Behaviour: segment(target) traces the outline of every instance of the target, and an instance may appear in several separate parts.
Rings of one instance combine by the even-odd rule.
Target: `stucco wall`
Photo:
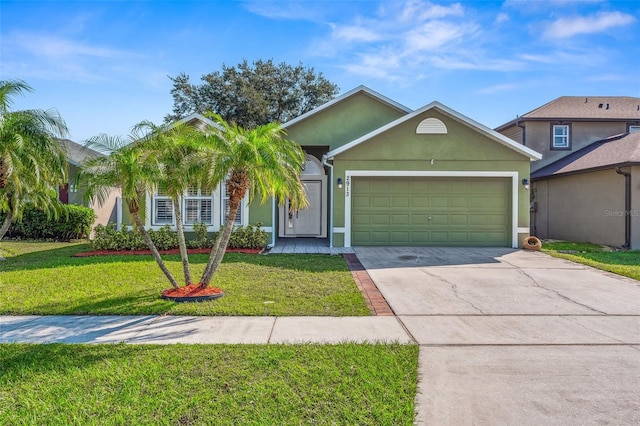
[[[556,177],[534,182],[531,188],[534,192],[538,210],[532,214],[532,226],[537,237],[620,246],[624,244],[624,217],[625,209],[624,178],[613,170],[607,170],[560,177]]]
[[[518,183],[524,178],[529,178],[530,162],[529,158],[479,133],[475,130],[437,111],[428,111],[394,128],[337,156],[334,162],[334,181],[341,177],[344,181],[346,170],[385,170],[408,171],[493,171],[518,172]],[[427,117],[439,118],[448,127],[448,135],[417,135],[415,131],[418,124]],[[519,183],[518,188],[518,227],[529,228],[529,192]],[[335,196],[334,201],[334,227],[344,227],[345,197],[344,189],[338,189],[334,183]],[[343,235],[334,233],[334,245],[337,246]],[[519,242],[525,234],[520,234],[518,238]]]
[[[333,150],[402,116],[406,113],[361,92],[345,99],[322,111],[318,112],[308,119],[294,124],[286,129],[289,138],[303,146],[329,146]]]
[[[543,158],[532,163],[532,171],[535,171],[551,163],[596,141],[604,139],[608,137],[626,132],[626,122],[565,122],[571,125],[571,150],[551,150],[551,122],[525,122],[525,135],[526,146],[534,150],[543,154]]]
[[[631,248],[634,250],[640,250],[640,166],[637,166],[630,168],[631,174],[631,193],[632,191],[631,200]]]

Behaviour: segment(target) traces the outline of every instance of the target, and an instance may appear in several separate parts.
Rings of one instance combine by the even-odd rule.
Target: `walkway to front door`
[[[329,240],[325,238],[278,238],[275,245],[270,251],[266,253],[273,254],[293,253],[304,254],[335,254],[354,253],[352,248],[337,247],[329,248]]]

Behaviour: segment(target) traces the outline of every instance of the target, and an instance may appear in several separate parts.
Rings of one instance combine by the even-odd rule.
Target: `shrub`
[[[95,229],[92,244],[93,250],[136,250],[147,249],[141,234],[137,228],[130,229],[123,225],[121,230],[116,230],[115,224],[111,223],[106,226],[98,225]],[[265,246],[268,238],[266,232],[260,229],[261,224],[259,223],[255,226],[238,227],[232,232],[228,246],[232,248],[245,248],[260,249]],[[157,230],[149,230],[149,235],[159,251],[177,248],[178,244],[177,234],[168,224]],[[215,239],[209,238],[206,224],[200,223],[194,225],[195,238],[186,242],[189,248],[212,248]]]
[[[255,226],[249,225],[245,227],[239,227],[234,230],[231,235],[228,246],[230,248],[243,248],[260,249],[264,248],[267,242],[268,236],[266,232],[260,229],[261,223],[259,223]]]
[[[24,209],[22,221],[11,224],[7,236],[11,238],[28,239],[49,239],[61,241],[68,241],[72,239],[79,239],[88,237],[96,217],[95,213],[91,208],[74,205],[62,205],[60,213],[57,220],[53,217],[47,217],[46,213],[40,209],[33,207],[28,207]],[[4,220],[3,216],[0,220]]]

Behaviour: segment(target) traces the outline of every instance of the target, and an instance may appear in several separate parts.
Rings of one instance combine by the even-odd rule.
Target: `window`
[[[222,197],[222,205],[223,211],[221,217],[221,225],[225,225],[224,224],[226,220],[229,207],[229,197],[226,189],[226,185],[224,183],[222,184],[223,190],[221,191]],[[244,210],[245,200],[243,200],[240,205],[237,212],[234,223],[235,226],[243,226]]]
[[[570,149],[570,125],[552,125],[552,149]]]
[[[203,222],[207,224],[212,224],[213,217],[212,210],[213,203],[212,192],[207,189],[198,189],[195,187],[190,187],[185,194],[184,198],[183,215],[183,220],[184,224],[192,224],[200,222]]]
[[[629,125],[628,128],[628,133],[640,132],[640,125]]]
[[[153,198],[153,225],[171,225],[174,223],[173,212],[173,203],[171,199],[167,194],[166,187],[159,186],[156,193]]]

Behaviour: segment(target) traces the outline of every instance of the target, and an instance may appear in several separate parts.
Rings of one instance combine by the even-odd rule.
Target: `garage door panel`
[[[509,246],[511,233],[510,178],[445,178],[355,177],[352,181],[352,245],[436,245]]]

